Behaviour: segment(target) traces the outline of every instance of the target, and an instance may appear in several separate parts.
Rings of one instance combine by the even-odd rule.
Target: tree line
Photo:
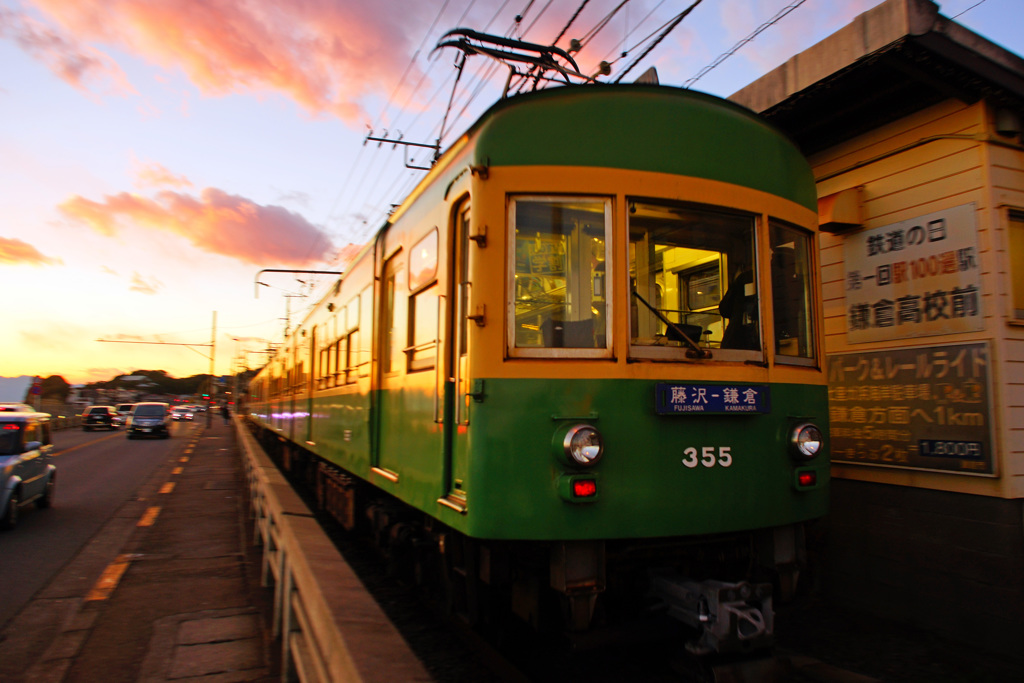
[[[120,389],[137,390],[150,394],[163,395],[186,395],[195,394],[210,387],[210,374],[201,374],[183,378],[170,377],[164,370],[140,370],[127,375],[119,375],[107,381],[101,381],[86,384],[81,391],[84,397],[96,396],[99,390],[116,390]],[[52,375],[41,380],[41,399],[46,400],[53,400],[66,403],[72,387],[61,375]],[[127,381],[128,376],[134,377],[145,376],[151,383],[141,387],[137,380]],[[30,402],[35,398],[29,394],[25,398],[26,402]]]

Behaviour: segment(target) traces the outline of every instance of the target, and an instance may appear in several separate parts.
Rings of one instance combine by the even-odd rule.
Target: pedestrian
[[[222,404],[221,411],[222,416],[224,420],[225,425],[228,425],[230,421],[230,413],[227,402]]]

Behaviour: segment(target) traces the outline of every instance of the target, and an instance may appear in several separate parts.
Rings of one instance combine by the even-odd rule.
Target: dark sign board
[[[656,386],[656,410],[658,414],[728,414],[767,413],[770,408],[770,398],[769,387],[764,385],[732,384],[726,385],[659,383]]]
[[[994,474],[989,375],[990,355],[987,343],[966,344],[896,349],[886,351],[830,355],[829,361],[829,405],[832,461],[837,462],[990,475]]]

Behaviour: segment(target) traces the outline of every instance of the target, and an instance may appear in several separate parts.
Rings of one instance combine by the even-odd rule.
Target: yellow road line
[[[94,586],[86,596],[84,601],[106,600],[116,587],[128,567],[132,558],[130,555],[119,555],[104,571]]]
[[[137,524],[138,527],[145,527],[152,526],[161,510],[161,506],[150,506],[146,511]]]
[[[167,482],[160,489],[159,493],[164,494],[168,494],[172,492],[175,486],[175,482]]]
[[[177,475],[182,473],[183,469],[182,467],[175,467],[172,471],[172,475]]]
[[[103,438],[69,447],[52,453],[51,457],[55,457],[61,455],[63,455],[83,447],[121,436],[119,432],[114,432],[103,437]]]
[[[183,463],[187,463],[189,461],[189,457],[185,456],[179,458],[179,462]]]

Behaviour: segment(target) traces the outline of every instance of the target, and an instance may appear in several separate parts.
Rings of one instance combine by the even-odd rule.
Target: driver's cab
[[[660,200],[627,198],[628,263],[613,264],[611,198],[521,196],[512,201],[510,221],[515,227],[511,240],[513,311],[509,342],[513,357],[611,357],[613,283],[629,278],[629,356],[657,360],[705,359],[764,362],[766,333],[762,322],[769,316],[774,322],[774,353],[778,362],[809,363],[814,357],[811,285],[812,234],[771,218],[724,208]],[[766,231],[769,257],[760,256]],[[770,277],[762,277],[762,265],[770,263]],[[766,278],[770,283],[770,292],[761,291]]]

